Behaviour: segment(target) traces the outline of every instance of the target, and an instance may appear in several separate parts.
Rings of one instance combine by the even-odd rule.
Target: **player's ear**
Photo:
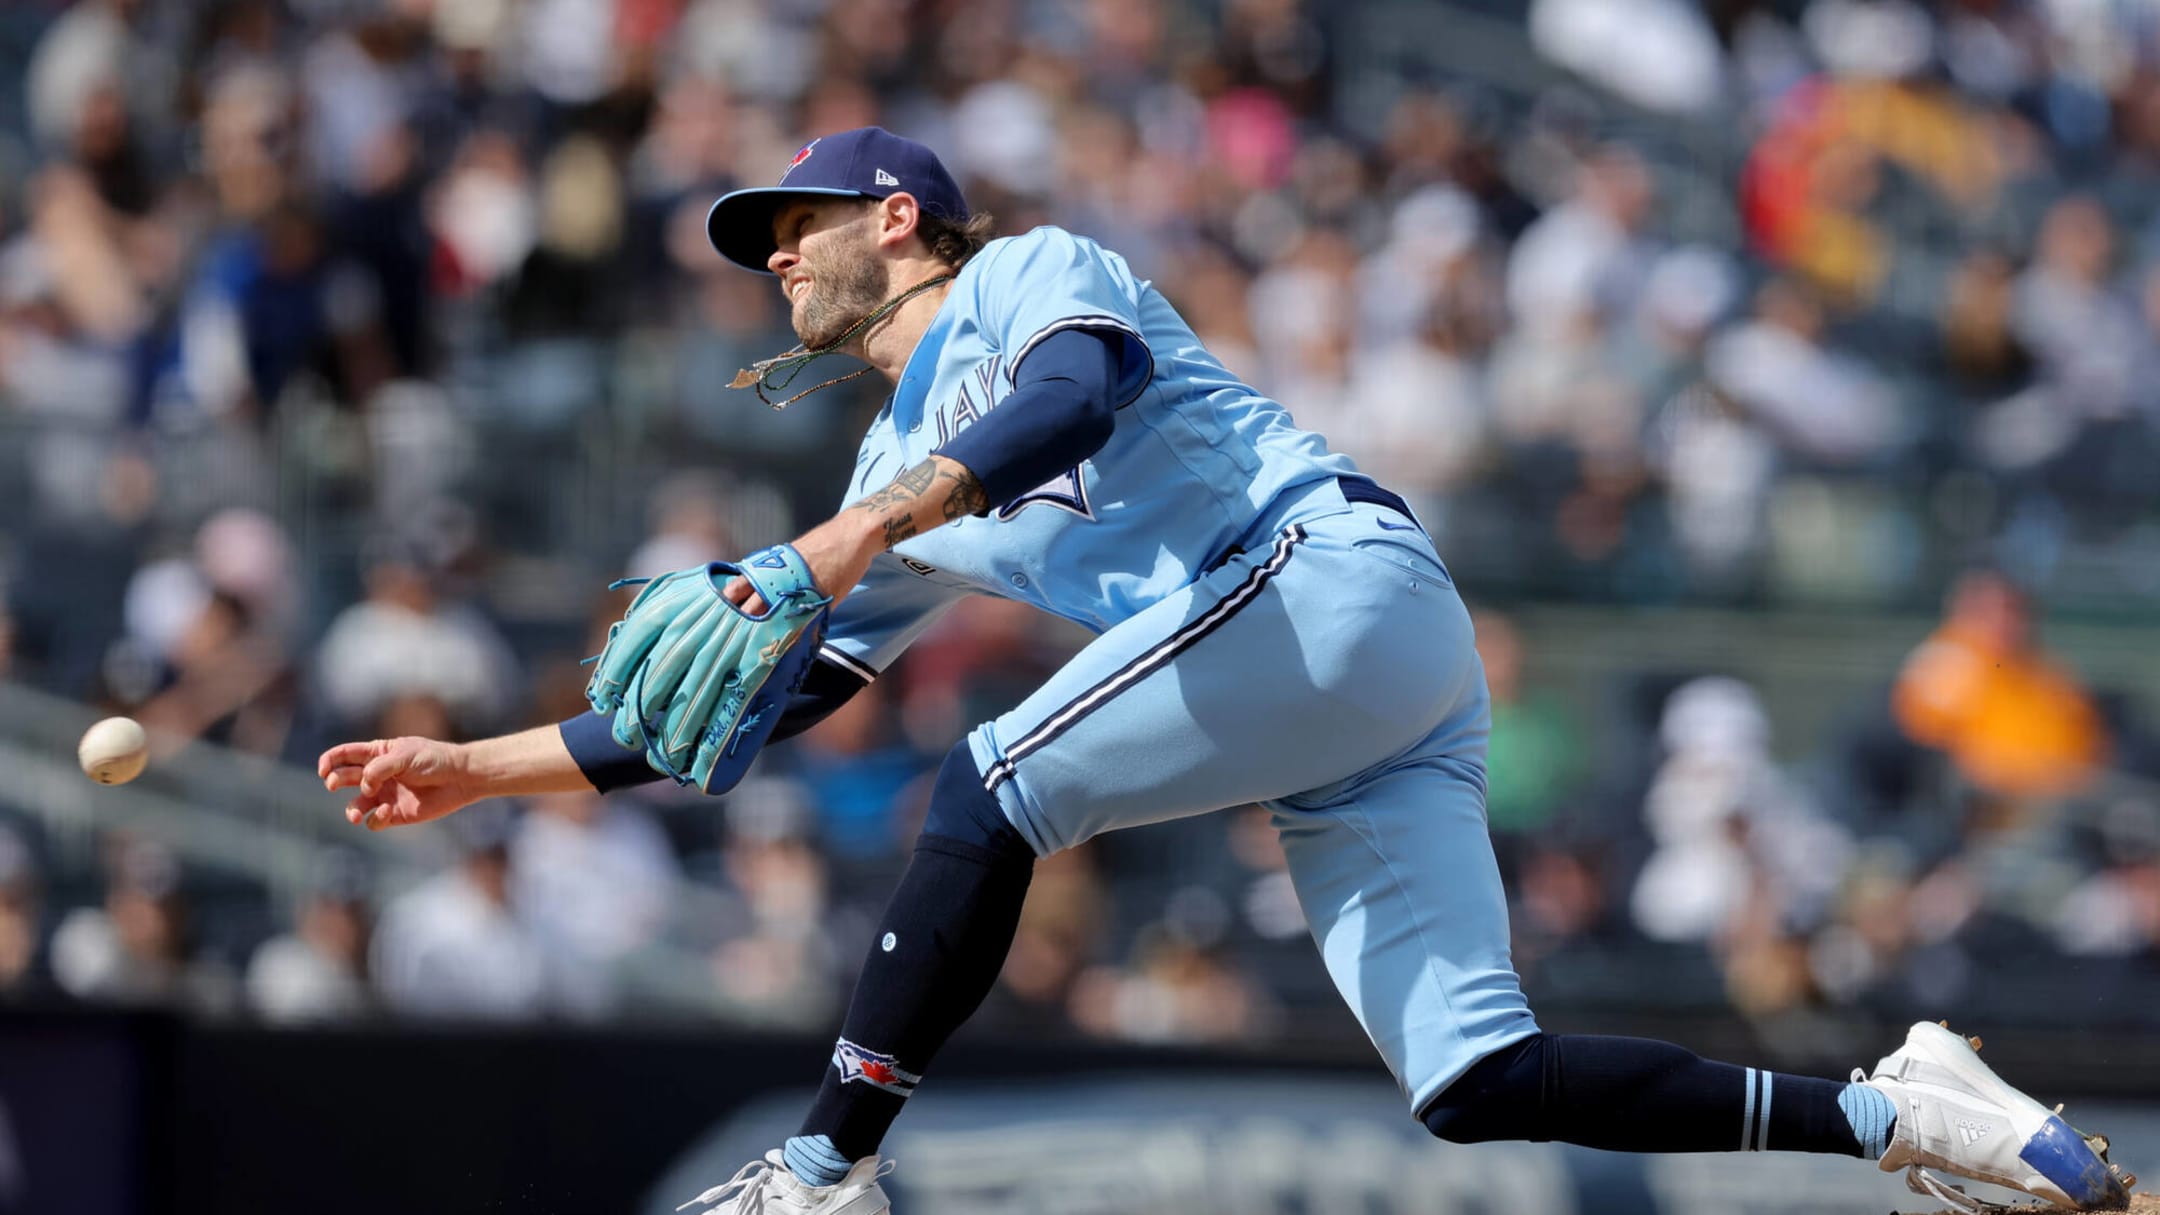
[[[878,201],[878,243],[881,247],[896,251],[907,242],[917,236],[921,211],[919,202],[913,195],[902,191]]]

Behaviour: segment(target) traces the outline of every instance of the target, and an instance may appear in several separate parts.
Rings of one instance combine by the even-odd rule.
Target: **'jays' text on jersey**
[[[1134,276],[1122,258],[1086,238],[1049,226],[990,243],[963,268],[862,443],[845,502],[877,490],[1002,403],[1013,386],[1015,369],[1037,343],[1053,333],[1077,327],[1122,340],[1117,422],[1110,440],[1091,459],[984,517],[960,519],[906,541],[876,561],[862,584],[836,609],[825,653],[869,674],[882,669],[952,601],[969,592],[990,593],[1036,606],[1100,632],[1183,587],[1233,545],[1279,492],[1355,470],[1348,458],[1328,451],[1319,436],[1297,429],[1284,407],[1239,381],[1212,356],[1159,292]]]

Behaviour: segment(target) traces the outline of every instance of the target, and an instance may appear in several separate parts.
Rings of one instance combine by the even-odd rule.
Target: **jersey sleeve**
[[[1095,455],[1108,441],[1117,426],[1113,393],[1118,372],[1117,335],[1068,328],[1045,338],[1026,365],[1016,371],[1013,391],[998,408],[956,433],[933,453],[958,461],[978,478],[987,499],[982,513],[999,508]]]
[[[879,554],[861,582],[833,610],[820,658],[858,674],[865,683],[874,679],[955,603],[969,592],[969,588],[935,573],[919,573],[893,553]]]
[[[1008,377],[1015,375],[1027,356],[1052,335],[1072,328],[1094,332],[1116,340],[1119,365],[1113,404],[1120,409],[1137,398],[1153,376],[1153,358],[1144,338],[1138,309],[1139,285],[1123,262],[1093,243],[1057,227],[1042,227],[995,244],[983,254],[986,260],[977,283],[976,308],[981,326],[1004,354]]]

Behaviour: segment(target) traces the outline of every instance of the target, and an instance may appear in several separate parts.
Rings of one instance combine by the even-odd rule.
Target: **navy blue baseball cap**
[[[970,216],[959,185],[929,147],[873,126],[816,138],[797,151],[776,186],[736,190],[720,198],[708,212],[707,236],[719,253],[745,268],[769,274],[766,263],[777,247],[771,225],[777,211],[793,197],[808,195],[841,196],[881,199],[902,191],[913,196],[924,210],[958,222]]]

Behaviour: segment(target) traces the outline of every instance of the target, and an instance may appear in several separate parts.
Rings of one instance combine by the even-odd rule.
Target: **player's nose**
[[[787,270],[801,261],[800,254],[782,249],[778,249],[768,258],[767,267],[774,275],[784,275]]]

